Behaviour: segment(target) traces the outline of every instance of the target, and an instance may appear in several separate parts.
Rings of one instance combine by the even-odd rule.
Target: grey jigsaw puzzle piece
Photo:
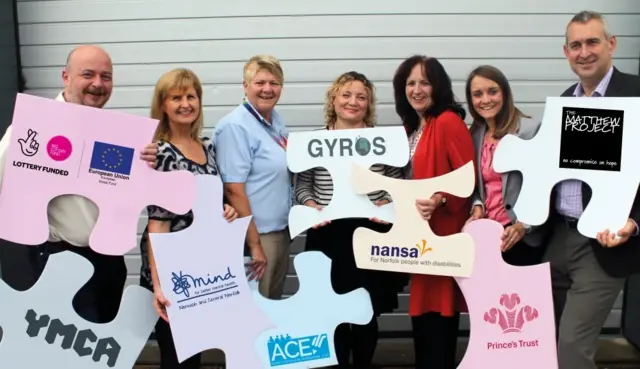
[[[182,361],[198,353],[212,349],[219,349],[225,353],[226,368],[237,369],[257,368],[261,365],[253,345],[257,336],[273,325],[259,308],[250,292],[247,278],[244,274],[243,253],[245,239],[251,216],[243,217],[228,223],[222,215],[223,186],[218,176],[196,175],[197,199],[192,210],[194,217],[191,226],[176,232],[150,234],[159,279],[164,295],[172,303],[166,310],[172,325],[172,334],[178,359]]]
[[[129,369],[133,367],[149,337],[158,317],[152,305],[153,294],[144,288],[137,286],[130,286],[125,290],[119,312],[114,320],[107,324],[96,324],[87,321],[78,316],[71,303],[76,293],[90,278],[94,271],[92,264],[81,256],[71,252],[64,252],[51,255],[42,275],[32,288],[23,292],[12,290],[4,282],[0,282],[0,298],[5,302],[0,309],[0,325],[4,331],[0,347],[0,368],[41,369],[45,368],[76,369],[91,369],[104,368]]]
[[[256,347],[265,368],[276,367],[287,369],[302,369],[322,367],[337,364],[334,346],[334,333],[337,326],[342,323],[365,325],[373,318],[373,309],[369,294],[363,287],[345,294],[336,294],[331,283],[331,271],[332,261],[320,251],[308,251],[299,254],[294,258],[294,263],[300,283],[300,288],[296,294],[283,300],[273,300],[265,298],[258,292],[257,283],[251,282],[254,297],[260,307],[277,327],[261,334],[256,341]]]

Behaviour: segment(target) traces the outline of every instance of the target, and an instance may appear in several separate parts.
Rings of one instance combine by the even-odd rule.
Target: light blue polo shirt
[[[233,110],[222,118],[215,127],[213,134],[216,150],[216,157],[221,177],[224,183],[245,183],[245,190],[251,207],[253,218],[259,233],[264,234],[270,232],[284,230],[288,225],[288,215],[292,204],[291,181],[286,159],[286,152],[266,130],[271,129],[278,133],[289,135],[278,113],[274,110],[272,114],[272,126],[267,128],[252,115],[241,103]]]

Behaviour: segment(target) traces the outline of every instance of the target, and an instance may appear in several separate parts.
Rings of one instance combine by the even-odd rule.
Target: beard
[[[106,103],[107,94],[107,90],[103,87],[94,87],[83,90],[80,101],[80,104],[87,106],[95,107],[100,108]]]

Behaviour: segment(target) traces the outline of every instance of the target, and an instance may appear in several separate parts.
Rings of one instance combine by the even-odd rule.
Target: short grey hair
[[[610,30],[608,23],[604,16],[600,13],[594,11],[584,10],[574,15],[568,24],[565,31],[565,43],[568,42],[568,29],[571,24],[575,23],[579,23],[584,24],[592,20],[600,21],[603,25],[605,38],[606,40],[610,40],[613,35]]]

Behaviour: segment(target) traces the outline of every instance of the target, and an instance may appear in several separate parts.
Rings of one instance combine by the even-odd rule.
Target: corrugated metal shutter
[[[478,64],[488,63],[502,69],[510,80],[518,106],[528,114],[541,118],[545,96],[559,94],[576,80],[562,54],[565,26],[573,14],[585,8],[604,12],[618,38],[615,63],[620,70],[634,73],[639,69],[638,54],[640,47],[640,16],[636,0],[563,2],[550,0],[486,1],[452,0],[427,4],[422,0],[376,1],[367,0],[306,2],[302,1],[250,1],[245,3],[204,0],[189,0],[179,5],[173,0],[110,1],[45,0],[18,2],[21,51],[28,92],[42,96],[55,97],[62,85],[60,74],[68,52],[79,43],[100,43],[111,55],[115,64],[115,90],[108,108],[147,116],[153,87],[161,73],[178,66],[186,66],[198,73],[205,86],[204,99],[207,134],[211,132],[217,120],[236,105],[242,97],[241,80],[243,63],[253,54],[270,53],[283,60],[286,82],[278,109],[292,130],[315,129],[321,125],[324,93],[333,78],[343,72],[356,69],[376,82],[378,93],[378,118],[381,125],[398,124],[398,118],[394,112],[391,79],[395,69],[402,59],[417,52],[440,58],[453,79],[456,95],[463,100],[463,84],[468,72]],[[407,297],[404,293],[399,310],[380,319],[381,330],[408,332]],[[131,283],[137,283],[140,260],[135,250],[127,258]],[[606,327],[619,327],[621,302],[620,298],[607,321]],[[298,287],[295,271],[291,266],[286,289],[287,294],[294,294]],[[292,253],[301,251],[302,236],[296,240]],[[141,217],[138,229],[142,231],[146,219]],[[461,328],[469,328],[466,316]]]

